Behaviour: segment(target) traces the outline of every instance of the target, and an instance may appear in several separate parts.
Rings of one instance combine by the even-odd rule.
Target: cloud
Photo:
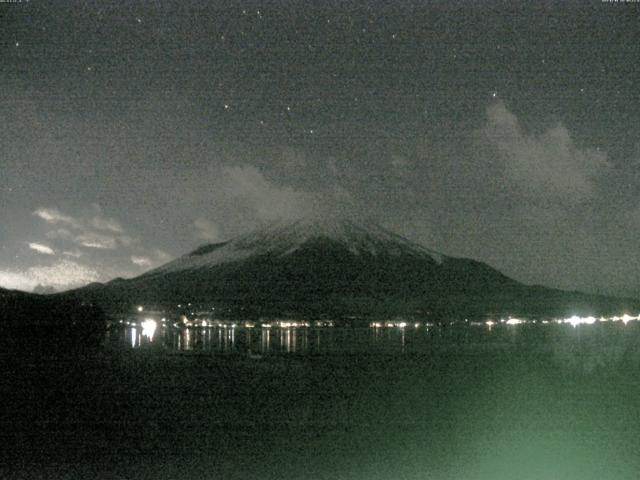
[[[132,255],[130,259],[132,263],[142,268],[146,269],[159,266],[173,259],[173,257],[165,252],[159,249],[153,249],[149,255]]]
[[[313,211],[315,201],[312,194],[296,190],[290,187],[277,185],[270,181],[254,166],[245,165],[243,166],[231,166],[223,167],[222,185],[228,195],[242,202],[253,211],[260,220],[271,220],[289,219],[307,215]]]
[[[61,273],[65,268],[69,276],[69,282],[72,286],[96,280],[100,271],[100,278],[107,278],[140,274],[140,269],[154,268],[171,260],[171,255],[157,248],[143,246],[139,239],[128,234],[123,226],[118,220],[104,215],[99,205],[93,204],[83,214],[75,216],[69,215],[55,208],[39,208],[33,212],[34,216],[44,221],[49,228],[45,235],[54,245],[50,246],[33,242],[28,246],[39,253],[52,255],[59,251],[67,263],[56,264],[58,270],[52,271],[50,267],[35,266],[28,270],[3,270],[1,278],[16,288],[30,290],[33,284],[41,283],[50,287],[52,282],[43,280],[40,272],[46,272],[45,267],[54,274]],[[76,259],[81,257],[96,266],[96,270],[86,269],[81,271]],[[198,226],[203,228],[211,234],[213,225],[198,222]],[[53,285],[56,289],[70,288],[60,279],[57,285]]]
[[[29,243],[28,244],[29,248],[41,254],[50,255],[55,255],[55,251],[51,248],[45,245],[39,243],[31,242]]]
[[[105,249],[115,249],[117,246],[117,239],[112,236],[98,233],[94,232],[86,232],[79,235],[74,238],[74,241],[80,245],[88,248]]]
[[[68,215],[66,215],[54,208],[39,208],[32,213],[44,220],[48,223],[53,224],[58,224],[60,223],[68,225],[74,228],[80,228],[81,224],[78,220]]]
[[[4,288],[31,291],[38,285],[44,285],[55,288],[57,290],[63,290],[80,286],[92,282],[98,281],[100,277],[98,273],[92,269],[69,260],[65,259],[58,262],[50,266],[34,266],[24,271],[10,270],[0,270],[0,285]]]
[[[115,233],[123,233],[124,231],[123,227],[115,219],[111,218],[104,217],[100,215],[96,215],[89,222],[90,226],[99,230],[104,230],[109,231]]]
[[[204,218],[200,217],[194,221],[194,225],[196,229],[196,238],[209,241],[216,241],[220,240],[220,230],[217,224],[208,220]]]
[[[143,267],[149,267],[153,265],[153,261],[150,258],[141,256],[131,256],[130,258],[132,263],[133,263],[138,266]]]
[[[93,214],[89,216],[76,217],[66,214],[55,208],[39,208],[32,213],[49,224],[56,225],[61,224],[65,226],[46,232],[47,238],[54,240],[65,240],[70,241],[81,247],[111,250],[116,248],[120,245],[129,247],[137,240],[126,234],[124,228],[116,219],[107,217],[102,214],[101,208],[97,205],[93,205]]]
[[[590,149],[576,146],[564,124],[556,124],[539,135],[527,135],[522,129],[516,116],[508,110],[503,101],[498,101],[487,108],[487,121],[481,132],[484,136],[497,150],[499,157],[503,161],[505,178],[521,195],[530,199],[560,202],[566,205],[578,204],[591,198],[594,193],[594,177],[609,165],[606,154]]]

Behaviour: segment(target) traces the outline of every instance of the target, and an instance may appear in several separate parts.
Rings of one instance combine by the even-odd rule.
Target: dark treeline
[[[12,343],[15,347],[23,349],[38,348],[53,348],[88,347],[100,345],[104,337],[106,326],[106,318],[104,312],[97,306],[77,300],[52,296],[38,295],[0,289],[0,333],[3,339],[2,343]]]

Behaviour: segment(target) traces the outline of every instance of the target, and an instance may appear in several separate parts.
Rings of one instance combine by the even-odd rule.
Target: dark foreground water
[[[0,362],[0,478],[87,479],[412,479],[637,479],[640,471],[640,324],[619,322],[575,327],[567,325],[498,326],[491,329],[465,326],[412,329],[290,329],[289,333],[273,328],[268,349],[260,331],[235,328],[233,340],[217,342],[218,329],[210,329],[212,338],[195,340],[208,332],[194,329],[185,347],[182,330],[151,338],[116,330],[98,351],[37,353],[28,348],[4,349]]]

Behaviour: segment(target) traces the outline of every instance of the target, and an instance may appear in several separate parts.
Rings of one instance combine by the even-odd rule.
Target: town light
[[[154,334],[157,327],[157,324],[155,320],[151,319],[146,319],[141,323],[142,329],[142,335],[145,336],[150,339],[152,338]]]

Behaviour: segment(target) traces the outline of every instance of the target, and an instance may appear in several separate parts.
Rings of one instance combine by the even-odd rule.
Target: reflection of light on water
[[[152,339],[155,333],[157,326],[157,324],[155,320],[151,319],[146,319],[141,323],[142,329],[142,335],[150,339]]]
[[[277,353],[284,354],[300,354],[365,349],[369,347],[374,351],[412,352],[419,351],[444,336],[449,340],[473,339],[476,333],[483,338],[505,336],[504,340],[515,340],[521,328],[533,333],[543,328],[550,329],[560,335],[575,329],[584,340],[587,332],[604,333],[615,328],[627,330],[640,318],[631,314],[604,317],[571,315],[566,317],[528,319],[494,316],[477,322],[471,321],[454,323],[464,328],[450,329],[433,324],[419,323],[412,319],[407,322],[395,321],[377,321],[369,323],[370,328],[336,329],[317,327],[308,327],[301,322],[297,322],[298,326],[281,327],[279,323],[257,324],[252,328],[243,322],[225,323],[220,320],[206,320],[207,326],[202,326],[202,319],[198,319],[194,327],[173,326],[175,318],[167,318],[165,326],[159,318],[150,318],[152,313],[112,320],[118,322],[119,328],[108,333],[110,341],[115,341],[127,348],[142,349],[161,342],[166,348],[182,351],[205,351],[213,353],[252,352],[264,355]],[[474,324],[482,325],[481,329],[471,328]]]
[[[262,330],[261,341],[261,351],[264,353],[268,353],[270,350],[270,340],[271,342],[270,336],[271,332],[269,328],[263,328]]]
[[[280,349],[288,353],[292,353],[296,352],[297,348],[297,329],[293,328],[280,328]]]
[[[138,338],[137,330],[135,327],[131,327],[130,329],[131,345],[132,347],[136,347]]]
[[[191,350],[192,348],[192,339],[190,330],[187,328],[183,330],[182,329],[181,335],[182,339],[181,344],[179,348],[182,350]]]
[[[235,345],[235,335],[236,329],[235,323],[229,327],[225,325],[222,329],[219,330],[218,337],[218,343],[223,352],[228,352],[233,350]]]

